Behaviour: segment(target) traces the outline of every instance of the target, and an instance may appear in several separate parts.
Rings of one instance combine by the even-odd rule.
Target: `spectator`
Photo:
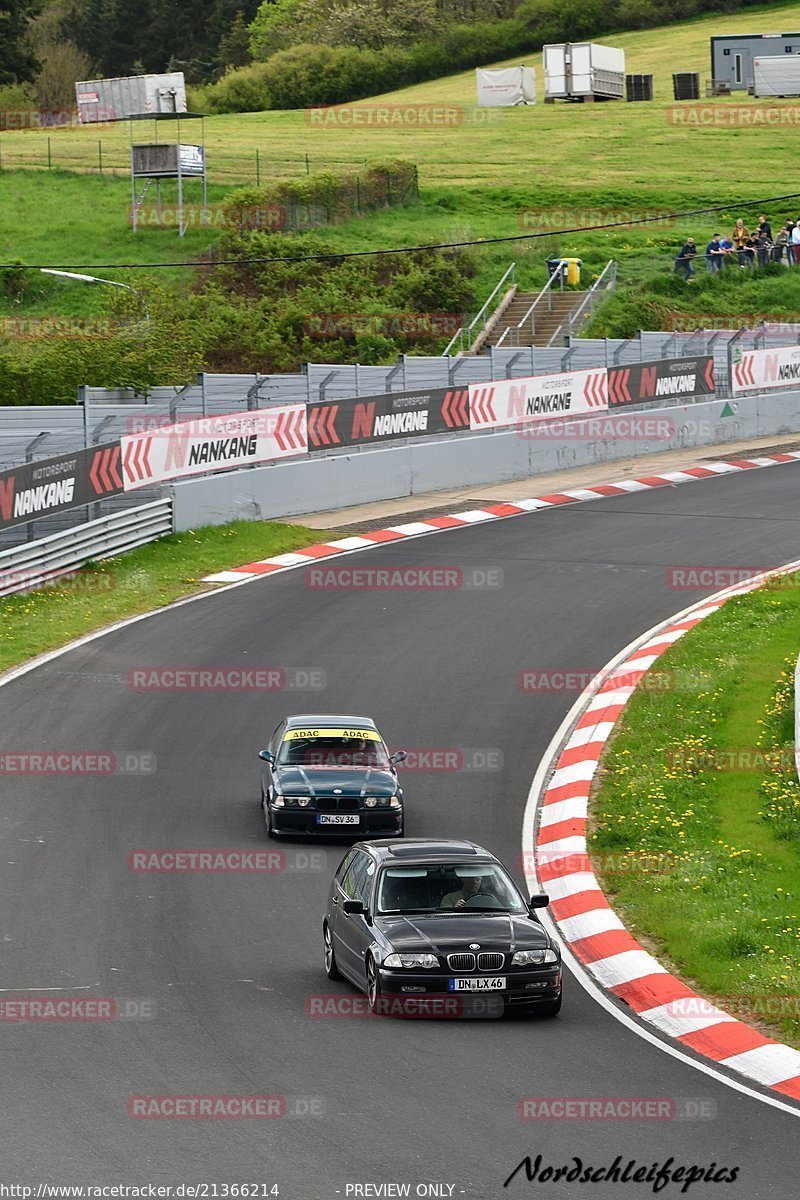
[[[758,267],[766,267],[770,259],[770,251],[773,244],[771,239],[764,231],[762,225],[754,238]]]
[[[745,258],[744,265],[751,270],[755,265],[757,253],[757,237],[752,233],[746,241],[743,249]]]
[[[755,232],[756,237],[763,233],[769,242],[773,243],[773,237],[771,227],[765,215],[758,216],[758,224]]]
[[[708,273],[715,273],[722,270],[725,253],[720,244],[720,235],[715,233],[706,248],[706,265]]]
[[[720,240],[720,246],[723,251],[723,262],[732,262],[736,255],[736,251],[732,241],[727,235]]]
[[[748,264],[747,257],[745,251],[746,245],[750,235],[741,218],[737,220],[731,235],[731,240],[738,256],[739,265],[745,268]]]
[[[688,281],[695,274],[692,265],[692,260],[696,255],[697,251],[694,238],[688,237],[675,261],[674,273],[681,275]],[[798,233],[800,236],[800,229]]]
[[[787,251],[787,262],[790,242],[790,232],[784,224],[777,232],[772,250],[772,260],[778,264],[782,261],[784,249]]]
[[[800,220],[792,227],[791,238],[792,264],[800,262]]]
[[[788,218],[784,226],[788,234],[787,257],[787,263],[792,266],[795,260],[794,255],[794,250],[792,236],[795,222]]]

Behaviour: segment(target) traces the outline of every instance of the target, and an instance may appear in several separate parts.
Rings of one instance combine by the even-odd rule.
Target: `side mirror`
[[[349,915],[365,915],[365,907],[362,901],[358,900],[347,899],[342,902],[342,911]]]
[[[406,760],[408,756],[406,751],[400,750],[392,754],[389,761],[393,764],[397,764]]]
[[[275,761],[275,755],[271,751],[267,750],[261,750],[259,753],[259,758],[264,761],[273,765],[274,765]]]
[[[529,908],[534,909],[547,907],[549,904],[549,895],[543,893],[530,895]]]

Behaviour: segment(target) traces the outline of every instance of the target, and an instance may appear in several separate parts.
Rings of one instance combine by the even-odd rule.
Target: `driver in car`
[[[440,908],[464,908],[469,900],[480,892],[483,879],[479,876],[469,876],[464,878],[461,890],[446,894],[440,902]]]

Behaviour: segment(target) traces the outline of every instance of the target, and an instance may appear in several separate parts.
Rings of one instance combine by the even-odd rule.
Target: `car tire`
[[[268,838],[273,839],[277,836],[272,826],[271,817],[266,797],[262,795],[262,801],[261,805],[264,819],[266,833]]]
[[[373,1015],[379,1015],[381,1010],[381,1002],[382,996],[379,975],[374,960],[371,955],[367,959],[366,965],[367,981],[367,993],[370,1013]]]
[[[336,964],[335,954],[329,925],[325,924],[323,932],[324,948],[324,966],[326,974],[329,979],[337,981],[343,978]]]

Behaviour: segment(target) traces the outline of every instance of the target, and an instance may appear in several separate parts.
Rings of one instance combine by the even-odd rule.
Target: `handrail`
[[[556,339],[561,335],[565,325],[569,328],[569,336],[572,336],[575,323],[580,320],[587,306],[593,311],[595,298],[600,290],[604,278],[609,272],[609,278],[604,290],[613,290],[616,284],[617,266],[615,260],[609,260],[598,277],[593,284],[576,310],[564,321],[558,326],[551,336],[547,344],[549,346],[556,344]]]
[[[530,317],[531,319],[531,337],[535,332],[535,323],[534,310],[547,293],[548,299],[548,312],[552,309],[551,299],[552,295],[552,288],[557,278],[560,285],[560,290],[563,291],[563,266],[565,260],[559,259],[557,265],[525,314],[516,327],[517,331],[521,330]],[[519,333],[517,333],[517,344],[519,344]]]
[[[472,330],[479,321],[483,318],[483,329],[487,325],[486,312],[493,299],[497,296],[503,285],[510,278],[514,283],[516,264],[512,262],[503,275],[479,311],[468,326],[459,328],[442,353],[443,357],[447,356],[458,340],[459,346],[459,352],[463,352],[463,342],[465,334],[467,339],[467,349],[469,350],[472,344]]]

